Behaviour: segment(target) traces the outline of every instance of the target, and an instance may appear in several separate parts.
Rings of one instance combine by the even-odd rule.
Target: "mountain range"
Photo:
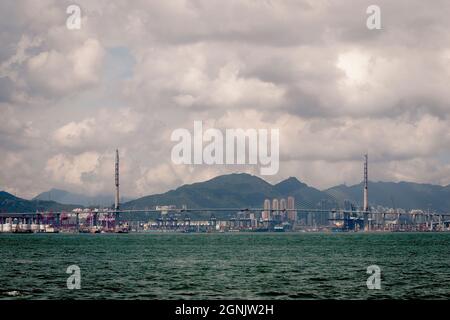
[[[110,207],[114,202],[114,195],[102,195],[90,196],[76,193],[72,193],[67,191],[53,188],[51,190],[41,193],[32,199],[35,200],[41,200],[54,201],[58,202],[62,204],[76,204],[82,206]],[[121,198],[121,202],[126,202],[132,200],[131,198],[127,198],[123,197],[125,198]]]
[[[179,207],[186,204],[188,208],[197,208],[262,207],[265,199],[280,198],[290,196],[294,196],[296,201],[297,207],[316,207],[321,200],[326,200],[331,201],[332,197],[314,188],[310,187],[294,178],[289,178],[277,184],[273,185],[258,177],[247,174],[231,174],[216,177],[208,181],[185,185],[162,194],[151,195],[134,200],[123,204],[121,208],[130,209],[138,209],[151,208],[157,205],[176,205]]]
[[[4,191],[0,191],[0,212],[25,212],[48,211],[69,211],[74,209],[78,206],[67,204],[61,204],[57,202],[53,201],[29,200],[19,198],[11,194]]]
[[[450,211],[450,185],[444,186],[406,182],[369,182],[368,188],[369,196],[369,202],[371,206],[380,206],[392,208],[402,208],[408,210],[413,209],[432,210],[440,212]],[[348,200],[360,206],[362,205],[362,196],[363,184],[362,183],[351,186],[340,185],[323,191],[331,195],[340,202]]]
[[[291,196],[295,197],[296,208],[318,208],[329,209],[343,206],[346,200],[359,207],[362,201],[363,187],[362,183],[351,186],[341,185],[324,190],[319,190],[299,181],[297,178],[291,177],[276,184],[271,184],[256,176],[242,173],[218,176],[207,181],[184,185],[164,193],[151,195],[128,201],[123,201],[121,208],[126,209],[149,209],[159,205],[175,205],[179,207],[185,204],[189,208],[252,207],[262,207],[265,199],[284,198]],[[450,186],[443,186],[405,182],[369,182],[369,202],[371,206],[380,206],[394,208],[433,210],[441,212],[450,212]],[[21,199],[5,192],[0,192],[0,210],[12,212],[43,210],[70,210],[81,205],[88,206],[95,204],[109,206],[113,203],[112,197],[96,197],[73,194],[63,190],[53,189],[37,196],[32,200]]]

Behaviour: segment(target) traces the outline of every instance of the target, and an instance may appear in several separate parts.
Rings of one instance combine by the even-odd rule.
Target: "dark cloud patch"
[[[15,88],[14,84],[10,79],[5,77],[6,78],[0,78],[0,103],[11,102]]]

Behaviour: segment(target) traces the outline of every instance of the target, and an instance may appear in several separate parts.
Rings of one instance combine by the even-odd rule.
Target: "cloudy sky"
[[[130,196],[146,195],[230,172],[260,173],[256,166],[240,166],[174,165],[171,160],[171,132],[179,127],[193,130],[193,120],[202,120],[206,128],[280,128],[280,169],[277,175],[263,177],[273,183],[293,175],[314,187],[325,188],[342,183],[351,184],[361,182],[363,153],[370,152],[370,180],[426,182],[445,185],[450,184],[450,18],[450,1],[436,0],[431,3],[421,0],[387,1],[272,0],[224,1],[200,0],[120,1],[2,0],[0,8],[0,189],[28,198],[53,187],[91,194],[111,193],[113,189],[114,150],[120,148],[122,194]],[[381,9],[382,30],[368,30],[366,7],[376,3]],[[72,4],[81,6],[81,30],[67,29],[67,7]]]

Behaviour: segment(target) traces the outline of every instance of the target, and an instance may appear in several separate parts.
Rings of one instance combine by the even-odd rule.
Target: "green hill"
[[[153,208],[157,205],[175,205],[179,207],[186,205],[190,208],[222,208],[237,207],[241,208],[252,207],[262,207],[265,199],[282,198],[289,196],[294,196],[296,201],[297,207],[318,207],[320,201],[331,201],[332,197],[316,189],[310,187],[294,178],[290,178],[275,185],[269,183],[258,177],[244,173],[242,174],[234,174],[219,176],[207,181],[182,186],[176,189],[162,194],[152,195],[137,199],[123,204],[121,208],[130,209],[148,209]]]
[[[42,211],[70,211],[78,206],[72,205],[66,205],[62,204],[52,201],[30,200],[26,200],[15,196],[9,193],[4,191],[0,191],[0,211],[3,212],[16,213],[20,213]]]

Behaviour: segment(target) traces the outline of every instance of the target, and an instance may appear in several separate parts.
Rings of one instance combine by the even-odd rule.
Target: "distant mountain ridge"
[[[28,200],[23,199],[15,196],[9,193],[4,191],[0,191],[0,212],[21,213],[27,212],[46,211],[70,211],[77,207],[74,205],[68,205],[62,204],[52,201]]]
[[[287,179],[277,184],[273,185],[258,177],[248,174],[242,173],[219,176],[207,181],[182,186],[174,190],[161,194],[152,195],[140,198],[123,204],[121,208],[132,209],[139,209],[152,208],[157,205],[176,205],[180,207],[185,204],[190,208],[219,208],[242,207],[262,207],[265,199],[271,199],[291,196],[295,197],[297,207],[318,207],[320,201],[333,201],[331,196],[307,185],[299,181],[293,177]]]
[[[295,197],[296,208],[316,208],[320,209],[343,208],[345,199],[358,207],[362,207],[363,189],[362,183],[350,186],[340,185],[322,191],[301,182],[296,177],[291,177],[273,185],[258,177],[243,173],[219,176],[207,181],[182,186],[176,189],[160,194],[146,196],[123,204],[121,208],[134,209],[152,208],[158,205],[175,205],[180,207],[184,204],[191,208],[245,207],[262,207],[265,199],[284,198],[291,196]],[[432,210],[440,212],[450,212],[450,186],[444,186],[406,182],[369,182],[369,204],[374,207],[381,206],[388,208],[394,208]]]
[[[55,201],[62,204],[77,204],[83,206],[92,206],[111,207],[114,202],[114,195],[105,195],[89,196],[81,194],[68,192],[68,191],[53,188],[51,190],[41,193],[32,199],[34,200],[38,200]],[[121,198],[121,202],[126,202],[132,200],[131,198]]]
[[[175,205],[180,208],[186,204],[188,208],[263,207],[264,199],[295,197],[296,208],[325,209],[342,208],[346,199],[355,205],[361,207],[363,192],[363,187],[362,183],[350,186],[340,185],[322,191],[305,184],[293,176],[276,184],[271,184],[260,178],[249,174],[241,173],[218,176],[206,181],[183,185],[175,189],[159,194],[150,195],[126,202],[122,200],[121,209],[152,209],[159,205]],[[391,208],[395,208],[431,210],[441,212],[450,212],[450,185],[443,186],[405,182],[369,182],[369,206],[381,206]],[[16,197],[4,191],[0,192],[0,211],[7,212],[27,212],[39,210],[70,210],[78,206],[89,206],[94,204],[98,198],[73,194],[63,190],[51,189],[49,194],[43,193],[31,200],[27,200]],[[113,200],[112,196],[105,198],[104,207],[111,207]]]
[[[374,206],[379,205],[384,207],[397,208],[402,208],[408,210],[413,209],[432,210],[442,212],[446,212],[450,211],[450,186],[444,186],[406,182],[373,182],[369,181],[369,205]],[[341,185],[330,188],[324,191],[332,196],[339,201],[349,200],[352,202],[361,206],[362,202],[362,196],[363,184],[361,183],[356,185],[350,186]]]

